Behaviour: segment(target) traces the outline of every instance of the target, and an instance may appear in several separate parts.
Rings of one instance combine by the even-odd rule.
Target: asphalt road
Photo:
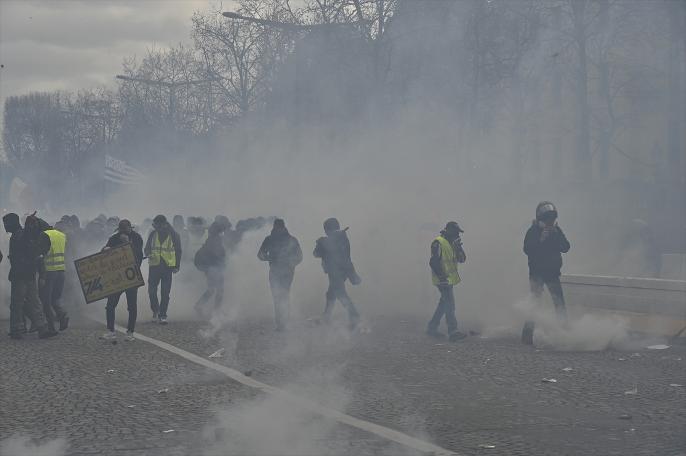
[[[205,358],[223,348],[223,356],[210,360],[240,371],[251,378],[370,423],[378,424],[463,455],[686,455],[686,385],[686,373],[686,346],[673,346],[665,350],[633,349],[629,351],[564,352],[523,346],[511,335],[489,338],[474,336],[456,343],[432,340],[422,333],[424,322],[410,318],[372,317],[368,332],[351,334],[342,326],[326,327],[305,320],[286,333],[275,333],[270,319],[243,320],[216,327],[200,321],[171,321],[166,327],[147,322],[142,311],[138,332]],[[0,353],[2,365],[0,437],[5,454],[29,455],[39,450],[8,443],[8,438],[22,436],[44,445],[54,439],[67,450],[56,454],[168,455],[251,454],[403,455],[421,452],[371,433],[304,410],[143,341],[125,342],[121,336],[116,345],[98,339],[104,327],[84,319],[54,339],[1,340]],[[543,383],[542,378],[555,378],[556,383]]]

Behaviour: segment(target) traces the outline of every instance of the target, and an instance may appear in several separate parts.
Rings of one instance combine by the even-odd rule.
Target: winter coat
[[[562,264],[562,257],[561,253],[567,253],[570,249],[570,244],[565,235],[559,226],[555,225],[551,233],[545,240],[541,240],[541,236],[543,232],[543,227],[535,220],[525,235],[524,244],[524,252],[528,257],[529,272],[531,276],[535,276],[545,278],[556,278],[560,276]]]
[[[262,261],[268,261],[271,268],[278,269],[291,270],[301,263],[303,258],[301,249],[298,240],[285,229],[281,230],[272,230],[271,234],[265,238],[260,248],[257,256]]]
[[[223,236],[216,234],[210,234],[203,245],[196,253],[194,257],[194,265],[201,271],[206,271],[211,268],[220,269],[224,269],[226,264],[226,250],[224,246],[224,241]]]
[[[38,271],[42,263],[42,256],[46,255],[50,248],[50,237],[41,230],[31,231],[21,229],[11,235],[9,249],[9,258],[10,264],[9,281],[21,281],[34,280]]]
[[[139,267],[141,266],[144,256],[143,251],[143,240],[140,234],[134,231],[127,234],[116,233],[109,238],[107,242],[106,247],[114,248],[123,245],[129,241],[131,244],[136,262]],[[125,238],[128,237],[128,240]]]
[[[318,239],[313,253],[315,257],[321,258],[324,272],[330,276],[348,278],[353,284],[357,284],[360,280],[351,261],[350,247],[350,243],[345,230],[338,230],[330,233],[325,236]]]

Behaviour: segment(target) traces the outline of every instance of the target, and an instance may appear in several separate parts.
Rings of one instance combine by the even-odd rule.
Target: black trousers
[[[286,268],[270,267],[269,274],[269,280],[270,288],[273,299],[275,311],[275,321],[277,328],[281,329],[285,328],[290,318],[290,291],[294,276],[294,268]]]
[[[46,271],[43,276],[44,283],[39,288],[39,296],[42,303],[45,316],[50,329],[54,329],[55,323],[65,317],[67,314],[63,309],[60,302],[63,293],[65,282],[65,271]]]
[[[153,266],[149,268],[148,287],[148,291],[151,309],[153,314],[157,314],[160,318],[166,318],[170,298],[170,294],[172,283],[172,277],[173,273],[171,269],[165,266]],[[158,302],[157,291],[159,285],[160,287],[160,298]]]
[[[323,317],[325,322],[329,320],[336,300],[339,300],[348,313],[350,325],[355,326],[359,319],[359,314],[356,309],[354,304],[347,293],[345,285],[346,277],[337,275],[329,274],[329,287],[326,293],[326,304]]]
[[[137,288],[126,289],[125,292],[127,301],[128,319],[127,331],[132,332],[134,331],[137,318]],[[106,307],[106,313],[107,327],[110,331],[114,331],[115,317],[115,309],[118,304],[121,294],[121,292],[108,297]]]
[[[207,288],[206,290],[195,305],[198,310],[202,309],[214,294],[214,305],[215,309],[220,308],[223,302],[224,288],[224,268],[209,267],[205,272],[207,283]]]
[[[557,316],[559,321],[566,322],[567,318],[566,307],[559,276],[555,277],[545,277],[543,276],[530,274],[529,278],[531,295],[538,301],[541,299],[544,287],[547,287],[554,303]],[[532,320],[525,322],[523,333],[529,333],[533,334],[535,324]]]

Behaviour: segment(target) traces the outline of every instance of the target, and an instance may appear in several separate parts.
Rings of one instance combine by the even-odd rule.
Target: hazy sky
[[[194,10],[205,9],[219,2],[207,0],[0,0],[0,63],[5,67],[0,70],[0,98],[3,103],[6,97],[31,91],[61,89],[72,90],[114,83],[114,75],[120,72],[123,58],[134,55],[143,56],[149,47],[165,47],[190,40],[191,17]],[[226,0],[222,2],[227,10],[233,2]]]

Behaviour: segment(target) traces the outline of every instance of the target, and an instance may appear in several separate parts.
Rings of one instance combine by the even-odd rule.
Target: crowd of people
[[[203,217],[174,215],[171,224],[163,214],[144,220],[137,230],[130,220],[101,215],[82,226],[76,215],[65,215],[52,226],[34,214],[26,215],[23,227],[18,214],[10,213],[3,217],[4,229],[11,234],[9,251],[11,292],[10,307],[10,338],[21,339],[28,333],[37,332],[39,338],[49,338],[68,328],[70,318],[60,302],[65,289],[73,299],[79,288],[72,260],[103,250],[130,244],[138,267],[147,259],[149,268],[147,289],[153,320],[161,325],[167,324],[173,277],[180,270],[182,262],[191,263],[206,276],[207,287],[194,306],[198,315],[208,317],[223,305],[227,257],[234,252],[247,231],[259,229],[271,221],[272,229],[257,251],[257,259],[269,263],[269,284],[274,302],[276,331],[288,330],[290,318],[290,291],[296,268],[302,261],[303,256],[299,241],[289,232],[283,219],[258,217],[239,221],[234,229],[227,216],[217,215],[209,225]],[[562,254],[570,250],[570,244],[557,222],[557,208],[545,200],[536,207],[536,217],[525,236],[524,251],[528,258],[530,286],[533,297],[539,299],[545,285],[550,291],[559,319],[566,320],[565,303],[560,282]],[[461,237],[463,230],[457,222],[450,221],[431,243],[429,265],[433,282],[440,294],[440,299],[426,331],[429,336],[457,341],[467,336],[458,330],[453,289],[461,281],[457,266],[467,260]],[[323,222],[324,235],[316,240],[313,255],[321,260],[323,270],[329,279],[321,322],[329,323],[335,303],[339,301],[348,313],[349,330],[355,330],[361,317],[346,289],[347,281],[356,286],[362,282],[351,259],[350,242],[346,231],[335,217]],[[126,340],[133,340],[138,311],[137,302],[138,288],[134,287],[108,296],[106,304],[107,331],[101,338],[115,339],[115,310],[122,294],[126,294],[128,315]],[[527,321],[522,331],[522,343],[533,344],[534,322]],[[443,317],[449,330],[447,336],[438,330]]]

